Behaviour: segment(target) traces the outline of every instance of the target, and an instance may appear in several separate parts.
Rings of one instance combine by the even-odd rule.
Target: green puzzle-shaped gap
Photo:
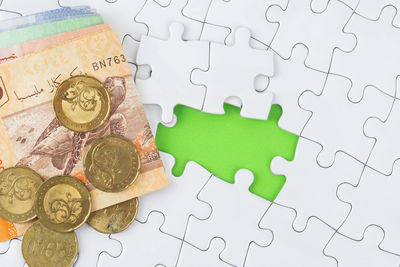
[[[278,128],[278,121],[282,114],[282,108],[278,105],[273,105],[267,121],[244,118],[240,116],[240,108],[224,103],[225,115],[220,115],[205,113],[192,108],[180,105],[176,107],[174,111],[177,117],[177,123],[171,129],[159,123],[156,136],[156,142],[160,150],[172,154],[176,161],[172,171],[174,176],[182,176],[187,161],[194,161],[201,165],[216,176],[230,183],[234,183],[234,176],[239,169],[246,168],[252,171],[254,175],[254,181],[249,189],[253,193],[270,201],[274,200],[282,188],[286,180],[284,175],[275,175],[271,172],[270,163],[275,156],[280,156],[289,160],[293,160],[298,140],[298,136]]]

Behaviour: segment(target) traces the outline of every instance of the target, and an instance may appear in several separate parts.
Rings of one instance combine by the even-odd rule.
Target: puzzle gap
[[[254,182],[250,188],[251,192],[270,201],[274,200],[282,188],[286,180],[283,175],[274,175],[270,169],[271,160],[276,156],[281,156],[288,160],[293,160],[298,140],[298,136],[278,128],[278,121],[282,114],[282,108],[278,105],[273,105],[267,121],[244,118],[240,116],[240,108],[228,104],[224,104],[225,115],[210,114],[179,104],[174,111],[178,119],[175,127],[170,128],[160,124],[157,129],[156,142],[160,150],[172,154],[175,158],[176,162],[172,172],[174,176],[181,176],[188,161],[195,161],[204,167],[216,176],[230,183],[234,183],[234,176],[239,169],[246,168],[252,171],[255,177]]]

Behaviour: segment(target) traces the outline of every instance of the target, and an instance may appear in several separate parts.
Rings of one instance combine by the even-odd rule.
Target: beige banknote
[[[0,64],[4,63],[23,56],[40,51],[45,49],[62,43],[72,39],[80,37],[84,35],[100,31],[109,29],[109,26],[106,24],[100,24],[80,29],[62,33],[24,43],[19,44],[9,47],[4,48],[0,48]]]
[[[14,60],[0,65],[0,169],[16,165],[22,165],[30,167],[47,179],[55,175],[70,174],[86,183],[91,193],[94,211],[164,187],[169,183],[160,158],[159,153],[137,93],[134,82],[116,32],[112,30],[106,30],[79,37],[61,44]],[[138,178],[132,186],[120,193],[106,193],[98,190],[88,183],[82,170],[81,156],[86,147],[97,137],[112,133],[122,135],[133,141],[140,153],[143,167]],[[111,114],[107,123],[100,128],[87,134],[81,134],[75,133],[61,126],[56,119],[52,106],[52,99],[58,85],[67,78],[78,74],[86,74],[94,76],[103,82],[110,92],[111,98]],[[28,225],[16,225],[0,220],[0,242],[22,234]]]

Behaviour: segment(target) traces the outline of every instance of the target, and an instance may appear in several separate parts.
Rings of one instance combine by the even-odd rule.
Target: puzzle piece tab
[[[205,220],[200,220],[190,217],[185,237],[185,240],[199,248],[204,250],[208,248],[210,240],[215,237],[219,237],[225,240],[226,244],[226,248],[221,252],[221,259],[237,266],[242,266],[246,255],[246,251],[251,241],[263,246],[268,244],[272,238],[269,232],[259,228],[258,225],[261,218],[271,203],[249,192],[248,188],[253,181],[253,174],[247,170],[243,169],[238,171],[235,177],[235,184],[230,184],[214,176],[209,181],[199,195],[199,199],[209,202],[213,209],[210,217]]]

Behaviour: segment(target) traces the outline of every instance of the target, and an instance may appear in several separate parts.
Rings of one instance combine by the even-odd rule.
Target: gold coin
[[[78,252],[78,241],[75,232],[64,233],[60,233],[47,228],[38,221],[28,228],[28,229],[24,235],[22,242],[22,254],[27,264],[31,267],[56,266],[59,267],[70,267],[74,262]]]
[[[69,176],[55,176],[44,182],[39,188],[37,192],[37,198],[35,204],[36,211],[40,222],[46,227],[58,232],[70,232],[80,227],[87,219],[90,214],[91,208],[91,197],[89,192],[85,185],[76,178]]]
[[[109,234],[118,233],[123,231],[129,227],[132,223],[136,217],[138,210],[138,198],[134,198],[127,201],[119,203],[115,205],[93,212],[92,212],[87,221],[88,224],[96,230],[102,233]]]
[[[36,193],[39,187],[43,182],[39,174],[29,168],[23,167],[14,167],[3,170],[0,174],[0,217],[10,222],[17,223],[21,223],[29,221],[36,217],[36,213],[34,207]]]
[[[94,130],[101,126],[108,118],[110,111],[110,96],[108,91],[102,83],[94,77],[83,75],[78,75],[70,78],[61,83],[56,92],[54,97],[53,104],[54,110],[57,118],[62,125],[71,130],[77,132],[86,132]]]
[[[92,142],[87,149],[83,159],[83,166],[85,175],[89,182],[95,187],[100,190],[108,192],[118,192],[124,190],[134,182],[138,176],[140,167],[141,165],[140,156],[136,148],[131,141],[123,137],[116,135],[108,135],[99,138]]]

